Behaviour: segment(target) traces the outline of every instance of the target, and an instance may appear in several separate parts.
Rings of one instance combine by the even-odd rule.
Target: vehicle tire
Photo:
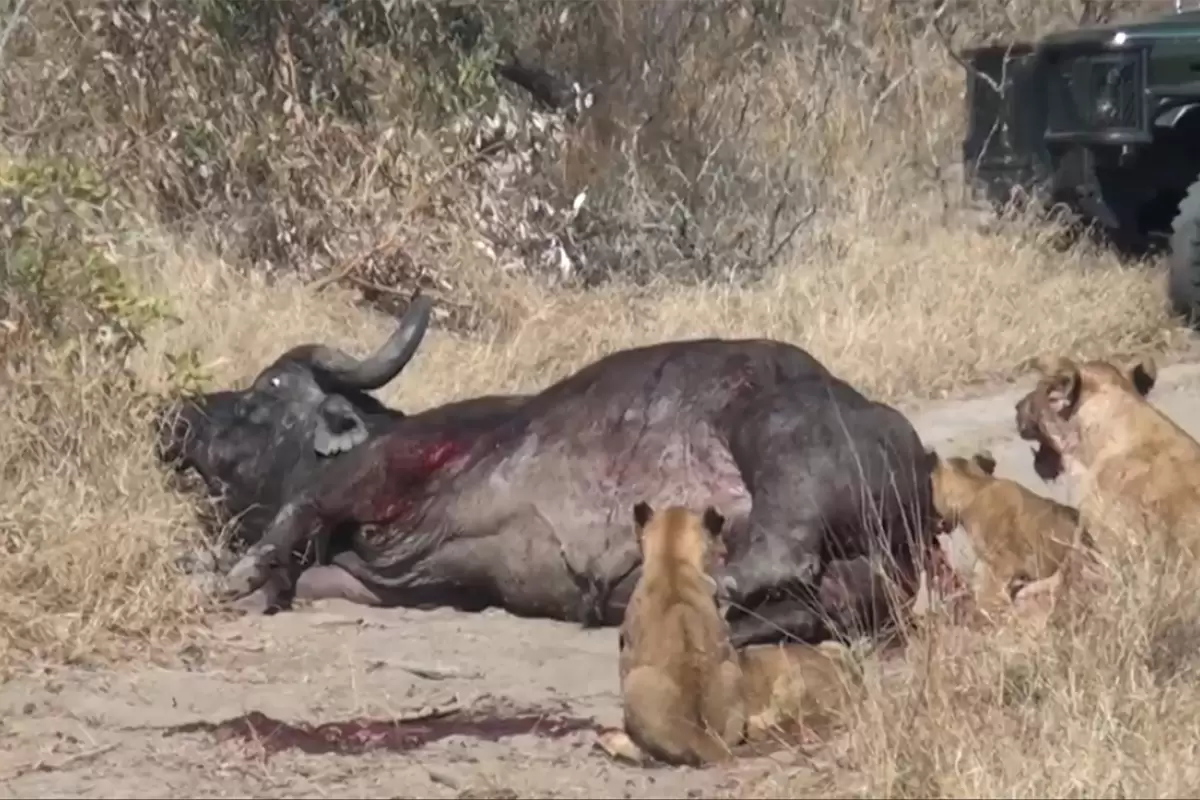
[[[1184,198],[1179,204],[1177,212],[1172,224],[1172,234],[1170,240],[1168,291],[1169,299],[1176,313],[1182,315],[1190,326],[1195,326],[1200,320],[1200,179],[1190,186]]]

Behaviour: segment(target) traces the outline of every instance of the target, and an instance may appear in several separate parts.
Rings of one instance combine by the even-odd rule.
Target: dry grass
[[[477,335],[433,330],[410,368],[380,393],[392,404],[412,410],[478,393],[535,390],[616,349],[670,339],[717,335],[778,338],[808,349],[871,395],[888,400],[942,396],[968,384],[1011,377],[1024,360],[1048,350],[1102,354],[1163,349],[1183,337],[1166,315],[1157,273],[1082,248],[1063,254],[1034,239],[1022,242],[1020,233],[984,234],[966,230],[925,230],[924,236],[908,234],[902,222],[895,229],[855,240],[842,254],[820,253],[782,265],[762,282],[749,287],[611,283],[591,290],[564,290],[523,276],[497,277],[463,253],[459,277],[485,296],[492,325]],[[145,355],[151,363],[167,352],[198,348],[202,360],[213,365],[213,384],[226,385],[248,378],[287,347],[302,341],[329,340],[363,353],[388,336],[395,319],[353,307],[348,293],[313,294],[298,281],[283,278],[272,285],[208,257],[150,254],[143,273],[186,321],[152,338]],[[1029,286],[1039,287],[1033,303]]]
[[[489,390],[533,390],[616,348],[672,338],[711,335],[776,337],[808,348],[873,395],[888,398],[937,395],[969,382],[1009,375],[1015,364],[1046,349],[1104,353],[1163,344],[1166,327],[1159,292],[1147,271],[1095,263],[1098,256],[1081,251],[1060,255],[1010,236],[943,230],[904,242],[863,237],[842,256],[786,265],[754,287],[629,287],[617,283],[587,291],[551,289],[528,277],[487,278],[494,325],[487,336],[433,331],[412,366],[383,393],[391,404],[411,410]],[[166,489],[163,476],[150,457],[145,394],[170,389],[165,356],[194,349],[215,385],[241,385],[285,348],[305,340],[327,340],[365,352],[387,335],[391,319],[356,307],[341,289],[316,295],[295,279],[266,280],[163,238],[130,247],[122,263],[143,291],[166,299],[183,324],[160,324],[145,331],[146,346],[128,355],[133,384],[113,383],[114,363],[83,347],[82,356],[62,357],[40,351],[39,358],[12,371],[1,427],[0,462],[8,479],[0,489],[0,517],[10,554],[0,569],[1,609],[9,660],[78,658],[130,638],[178,636],[178,624],[189,620],[195,599],[176,585],[169,565],[181,542],[194,535],[188,505]],[[1029,302],[1030,285],[1039,286],[1038,303]]]
[[[1106,552],[1113,582],[1106,591],[1084,590],[1055,610],[1047,630],[1040,632],[1012,623],[997,631],[969,630],[936,622],[910,645],[901,662],[875,671],[871,698],[839,754],[840,764],[828,774],[829,789],[843,795],[867,797],[1174,797],[1192,793],[1200,775],[1195,759],[1196,734],[1200,731],[1200,692],[1197,688],[1200,603],[1195,596],[1196,568],[1163,554],[1157,545],[1141,543]]]
[[[633,155],[586,127],[553,166],[559,190],[593,188],[580,174],[596,177],[594,226],[618,231],[591,252],[592,264],[635,264],[587,289],[531,269],[498,269],[476,246],[485,236],[471,218],[472,179],[431,160],[403,174],[417,187],[388,196],[375,169],[404,150],[432,160],[428,131],[388,140],[363,156],[359,140],[314,114],[280,128],[265,186],[218,189],[171,215],[148,188],[164,175],[188,187],[168,142],[145,126],[108,117],[78,130],[112,152],[81,149],[131,185],[130,212],[100,226],[104,247],[139,296],[164,298],[179,323],[146,323],[143,348],[104,356],[88,323],[46,339],[19,297],[0,296],[0,342],[0,542],[0,670],[26,669],[41,663],[160,655],[200,633],[207,608],[178,578],[172,559],[197,534],[190,502],[171,492],[151,457],[147,415],[156,393],[178,388],[167,357],[193,350],[213,386],[242,385],[285,347],[324,339],[363,353],[385,337],[393,321],[356,303],[356,289],[336,287],[317,293],[286,271],[270,281],[248,266],[264,260],[247,242],[266,235],[231,224],[268,213],[245,198],[263,195],[271,213],[296,223],[290,246],[328,272],[359,252],[393,240],[441,270],[434,286],[473,314],[470,328],[433,330],[411,368],[382,394],[408,411],[476,393],[537,388],[618,347],[689,336],[769,336],[802,345],[874,397],[935,397],[1010,376],[1020,362],[1048,350],[1097,355],[1168,349],[1184,339],[1166,314],[1160,273],[1144,266],[1127,267],[1091,245],[1056,246],[1057,232],[1016,219],[981,230],[962,214],[952,166],[959,131],[961,74],[932,33],[904,36],[880,21],[880,4],[864,3],[855,68],[827,50],[798,47],[761,68],[717,76],[701,96],[685,80],[670,101],[680,120],[713,97],[695,165],[675,151],[678,185],[650,172],[663,149]],[[840,754],[825,789],[867,796],[1178,796],[1198,783],[1191,750],[1200,721],[1200,695],[1189,686],[1194,666],[1148,653],[1193,651],[1196,613],[1184,578],[1151,579],[1131,556],[1120,588],[1040,643],[942,628],[911,650]],[[778,197],[787,195],[795,220],[811,205],[819,208],[790,246],[764,260],[777,241],[737,244],[762,231]],[[6,138],[7,152],[31,160],[71,143],[66,133],[52,143]],[[659,220],[677,212],[690,216],[700,239],[680,244]],[[11,96],[9,110],[29,130],[41,88]],[[131,166],[121,123],[163,164],[141,153],[142,172]],[[228,176],[242,175],[247,142],[226,142]],[[411,270],[371,273],[406,295]],[[434,203],[420,180],[433,173],[450,176]],[[320,169],[286,149],[292,141],[316,148]],[[699,47],[678,60],[696,75],[706,74]],[[731,103],[751,88],[760,99],[748,116]],[[319,188],[288,183],[307,169]],[[705,280],[680,280],[689,269]]]

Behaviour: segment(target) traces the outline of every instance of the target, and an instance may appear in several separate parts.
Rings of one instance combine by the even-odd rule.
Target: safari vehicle
[[[1169,248],[1168,294],[1175,311],[1200,324],[1200,10],[1179,10],[1175,13],[1125,24],[1088,27],[1048,34],[1035,41],[978,47],[965,51],[962,61],[967,71],[967,131],[963,143],[965,175],[993,204],[1034,200],[1067,206],[1085,220],[1099,224],[1118,247],[1142,252],[1164,239]]]

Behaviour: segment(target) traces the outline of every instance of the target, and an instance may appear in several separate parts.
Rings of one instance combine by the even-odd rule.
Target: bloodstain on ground
[[[194,722],[164,728],[165,735],[207,733],[222,741],[236,738],[259,743],[268,755],[293,748],[308,754],[360,755],[370,751],[407,752],[449,736],[465,736],[494,742],[512,736],[527,734],[556,739],[581,730],[599,730],[597,724],[589,719],[533,713],[506,715],[484,712],[460,712],[413,721],[358,719],[320,724],[292,723],[270,717],[258,711],[251,712],[220,722]]]

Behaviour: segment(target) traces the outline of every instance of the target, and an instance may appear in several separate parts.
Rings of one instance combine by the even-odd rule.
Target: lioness
[[[951,528],[961,523],[976,554],[974,594],[978,608],[986,613],[999,612],[1012,607],[1014,595],[1019,588],[1051,577],[1081,545],[1085,552],[1095,548],[1091,536],[1080,526],[1078,513],[1075,509],[1035,493],[1014,481],[994,476],[996,462],[989,452],[980,452],[970,458],[956,457],[943,458],[930,449],[927,453],[931,475],[934,508],[941,520]]]
[[[739,658],[743,676],[747,741],[763,740],[771,730],[796,726],[820,733],[841,722],[863,687],[862,671],[845,644],[830,640],[817,645],[797,644],[751,645],[740,651]]]
[[[633,743],[644,752],[666,763],[697,765],[729,759],[729,748],[742,739],[745,721],[740,667],[717,603],[713,569],[726,552],[721,535],[725,517],[709,506],[700,516],[678,505],[656,512],[647,502],[640,502],[633,508],[636,533],[642,555],[642,573],[632,592],[621,627],[620,669],[625,729]]]
[[[1016,420],[1020,437],[1038,443],[1034,458],[1035,469],[1043,479],[1054,480],[1066,469],[1078,482],[1081,516],[1093,534],[1127,536],[1134,532],[1160,531],[1173,542],[1195,552],[1200,511],[1200,444],[1145,399],[1156,380],[1156,364],[1150,357],[1125,366],[1098,360],[1079,363],[1064,357],[1043,357],[1033,365],[1042,375],[1035,387],[1016,404]]]

